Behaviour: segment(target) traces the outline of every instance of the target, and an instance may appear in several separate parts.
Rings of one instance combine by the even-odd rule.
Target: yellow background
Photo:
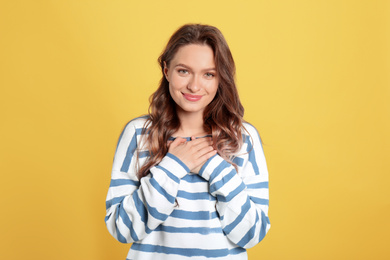
[[[390,122],[390,6],[389,1],[209,1],[104,1],[100,0],[28,1],[11,0],[0,3],[0,40],[1,182],[0,259],[125,259],[129,246],[121,244],[109,235],[104,222],[106,193],[109,185],[111,166],[117,140],[124,125],[131,119],[147,112],[149,95],[154,91],[161,76],[156,60],[171,34],[184,23],[195,22],[215,25],[224,33],[236,60],[239,91],[246,111],[246,119],[257,127],[262,137],[270,174],[270,216],[272,227],[265,240],[248,252],[251,259],[390,259],[390,205]]]

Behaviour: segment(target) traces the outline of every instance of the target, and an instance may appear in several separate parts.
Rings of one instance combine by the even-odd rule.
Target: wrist
[[[173,174],[180,179],[184,177],[186,174],[190,172],[190,171],[186,164],[185,164],[176,156],[170,153],[167,153],[165,157],[163,158],[159,164],[159,166],[160,166],[167,170],[171,173]]]

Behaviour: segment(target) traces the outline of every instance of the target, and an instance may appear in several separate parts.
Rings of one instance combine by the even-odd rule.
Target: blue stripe
[[[242,205],[241,209],[241,213],[237,216],[235,220],[225,227],[224,230],[225,234],[228,235],[243,219],[248,211],[249,211],[250,207],[251,207],[249,198],[247,198],[247,201]]]
[[[256,128],[252,125],[248,123],[250,125],[253,127],[257,135],[260,142],[260,144],[263,150],[262,144],[262,140],[259,133]]]
[[[180,190],[179,189],[177,197],[186,198],[184,199],[193,200],[216,200],[216,198],[212,196],[211,196],[209,192],[202,192],[192,193]]]
[[[158,182],[154,178],[150,178],[150,184],[162,195],[171,203],[173,204],[175,201],[175,197],[174,197],[167,192],[166,190],[162,188]]]
[[[255,150],[254,152],[253,146],[249,139],[251,138],[246,138],[245,143],[247,143],[247,152],[249,153],[248,160],[252,165],[252,167],[255,173],[255,175],[259,175],[260,174],[256,159]]]
[[[155,208],[151,206],[146,202],[147,210],[153,217],[159,220],[164,221],[165,221],[168,216],[168,215],[161,213]]]
[[[172,136],[168,138],[169,141],[173,141],[177,139],[179,137],[172,137]],[[186,141],[191,141],[191,137],[181,137],[179,138],[186,139]]]
[[[179,248],[167,247],[158,245],[144,244],[133,243],[131,249],[134,250],[153,253],[175,254],[178,255],[190,257],[201,256],[208,258],[224,257],[225,256],[239,254],[245,252],[246,250],[242,248],[235,248],[230,250],[228,249],[212,249],[190,248]]]
[[[256,227],[258,223],[259,219],[259,217],[257,213],[256,214],[256,218],[255,223],[251,228],[242,238],[237,244],[238,245],[242,247],[243,247],[251,240],[252,240],[255,235],[256,231]]]
[[[222,233],[222,231],[221,227],[212,228],[208,227],[181,227],[167,226],[161,225],[154,231],[159,231],[171,233],[195,233],[205,235],[207,235],[211,233]]]
[[[244,159],[239,157],[235,157],[232,161],[233,161],[233,164],[234,162],[237,166],[242,167],[244,162]]]
[[[142,136],[146,139],[145,135],[149,135],[150,131],[148,128],[141,127],[143,128],[136,128],[135,131],[137,136]],[[139,158],[141,158],[148,157],[149,155],[149,151],[140,151],[138,154]],[[138,147],[141,149],[145,149],[145,145],[144,147]]]
[[[170,172],[166,169],[159,165],[154,166],[158,169],[162,170],[163,171],[167,174],[169,178],[173,180],[174,182],[179,183],[180,183],[180,179],[176,176]]]
[[[229,174],[225,175],[222,179],[217,182],[212,184],[209,191],[211,193],[215,192],[215,191],[220,189],[223,185],[229,182],[237,173],[234,168]]]
[[[144,116],[141,116],[133,119],[126,124],[122,132],[121,133],[117,143],[116,152],[117,150],[119,145],[121,141],[123,135],[126,129],[130,123],[138,119],[146,119],[150,117],[147,115]],[[137,131],[136,131],[137,133],[139,132]]]
[[[136,207],[136,209],[141,219],[145,226],[145,231],[147,234],[151,233],[152,230],[147,226],[147,221],[148,213],[145,206],[139,197],[138,192],[134,192],[132,196],[133,196],[134,203]]]
[[[146,128],[136,128],[135,130],[137,135],[149,134],[149,130]]]
[[[187,173],[191,171],[190,170],[179,158],[174,155],[170,153],[167,153],[166,156],[174,160],[179,164],[185,169]]]
[[[106,203],[106,209],[110,208],[113,205],[120,203],[125,197],[126,196],[119,196],[121,197],[116,197],[110,200],[107,200]]]
[[[127,243],[127,239],[122,235],[117,225],[115,225],[116,233],[117,233],[117,237],[118,241],[120,241],[122,243]],[[117,224],[119,217],[118,211],[115,216],[115,221]]]
[[[138,153],[139,158],[145,158],[150,156],[150,155],[149,151],[141,151],[140,153],[139,151],[139,155]]]
[[[201,176],[202,176],[204,171],[207,167],[208,165],[218,154],[216,154],[214,155],[207,160],[203,165],[199,171],[198,175],[199,174]]]
[[[133,157],[134,151],[136,150],[137,144],[137,137],[138,136],[134,135],[133,136],[128,147],[125,158],[122,165],[121,170],[123,172],[128,172],[129,168],[130,165]]]
[[[131,163],[134,153],[137,147],[137,135],[142,135],[144,128],[137,128],[136,130],[135,128],[135,133],[132,138],[128,147],[125,158],[122,165],[121,170],[121,171],[126,172],[128,172],[129,167]],[[119,138],[122,138],[122,134],[121,137]]]
[[[115,153],[116,153],[119,145],[122,139],[124,133],[129,124],[135,120],[140,119],[146,119],[150,117],[147,115],[144,116],[141,116],[133,119],[127,123],[123,129],[123,130],[120,135],[118,139],[117,145]],[[137,129],[136,132],[137,133],[138,133]]]
[[[267,222],[269,225],[269,219],[262,210],[261,212],[261,218],[262,220],[260,233],[259,237],[259,241],[257,242],[259,242],[265,237],[266,233]]]
[[[227,162],[228,161],[223,160],[213,171],[210,175],[210,177],[209,182],[212,183],[213,181],[222,171],[232,165]]]
[[[260,183],[247,184],[247,188],[250,189],[257,189],[268,188],[269,184],[268,182],[258,182]]]
[[[207,182],[207,180],[206,180],[198,175],[199,174],[188,174],[184,176],[181,180],[183,180],[190,183],[194,183]]]
[[[208,137],[212,137],[212,135],[204,135],[206,136],[197,137],[194,139],[198,139]],[[179,137],[176,137],[172,137],[172,136],[167,140],[172,141],[173,141],[177,138]],[[181,138],[188,140],[186,141],[191,141],[191,137],[180,137]]]
[[[135,230],[133,228],[132,222],[126,212],[123,208],[123,204],[120,204],[118,207],[119,215],[121,218],[123,222],[129,230],[130,231],[130,235],[134,242],[139,240],[137,235],[136,234]]]
[[[113,187],[125,185],[130,185],[137,186],[137,188],[140,184],[140,182],[138,181],[136,181],[128,179],[112,179],[110,183],[110,187]]]
[[[242,182],[236,189],[232,191],[225,197],[221,196],[222,195],[217,195],[218,202],[219,201],[224,202],[228,202],[230,201],[238,194],[246,188],[245,184]]]
[[[267,205],[268,207],[269,203],[269,200],[267,199],[263,199],[251,196],[250,197],[250,198],[254,203],[262,205]]]
[[[125,237],[121,234],[118,228],[116,228],[117,238],[119,242],[123,243],[127,243],[127,241]]]
[[[145,206],[139,197],[138,193],[136,190],[132,195],[134,203],[136,207],[136,209],[143,223],[144,221],[145,225],[147,221],[147,211]]]
[[[236,248],[230,249],[229,251],[229,255],[235,255],[240,254],[246,252],[246,249],[244,248],[238,247]]]
[[[207,220],[217,218],[217,212],[201,211],[189,211],[179,210],[175,209],[170,216],[173,217],[182,219],[195,220]]]

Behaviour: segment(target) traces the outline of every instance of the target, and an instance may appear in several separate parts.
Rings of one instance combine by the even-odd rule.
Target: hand
[[[197,173],[206,161],[211,157],[218,152],[213,148],[212,139],[209,137],[195,139],[195,137],[191,137],[191,141],[187,141],[185,138],[177,137],[173,142],[169,144],[168,152],[176,156],[189,168],[191,172]]]

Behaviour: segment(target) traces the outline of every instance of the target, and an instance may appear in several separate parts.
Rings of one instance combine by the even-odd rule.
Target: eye
[[[208,78],[212,78],[215,77],[215,74],[208,72],[204,75]]]
[[[188,74],[188,70],[184,69],[178,69],[178,73],[181,74]]]

